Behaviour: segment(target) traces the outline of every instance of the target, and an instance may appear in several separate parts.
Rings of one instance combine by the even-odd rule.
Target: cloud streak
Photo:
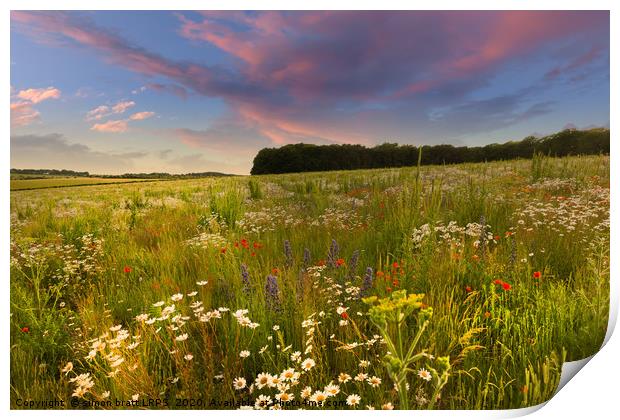
[[[136,121],[140,120],[144,120],[152,117],[156,114],[155,113],[150,111],[145,111],[136,113],[130,115],[129,120],[136,120]]]
[[[97,123],[92,126],[91,130],[100,132],[109,133],[121,133],[127,131],[127,121],[123,120],[110,120],[104,123]]]

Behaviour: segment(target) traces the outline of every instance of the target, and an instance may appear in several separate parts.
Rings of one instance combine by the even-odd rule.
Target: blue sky
[[[519,139],[534,133],[545,134],[569,127],[609,126],[609,13],[603,12],[221,12],[120,11],[114,12],[11,12],[11,167],[64,168],[100,173],[217,171],[247,174],[258,149],[300,142],[323,144],[338,143],[378,144],[384,141],[417,144],[445,143],[475,145]]]

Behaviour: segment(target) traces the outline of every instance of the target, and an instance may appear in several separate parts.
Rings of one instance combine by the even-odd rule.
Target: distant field
[[[135,182],[152,181],[152,179],[111,178],[76,177],[48,177],[50,178],[27,179],[11,179],[10,184],[10,190],[22,190],[63,187],[87,185],[105,184],[114,183],[126,183]]]

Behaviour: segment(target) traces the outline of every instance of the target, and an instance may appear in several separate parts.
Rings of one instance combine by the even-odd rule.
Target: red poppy
[[[397,262],[395,262],[392,264],[393,268],[399,268],[399,263]]]
[[[341,315],[342,318],[344,319],[348,319],[349,316],[348,315],[346,312],[343,312]]]
[[[21,330],[24,333],[29,333],[30,329],[29,331],[29,327],[25,326],[26,327],[22,327]]]
[[[541,277],[541,273],[540,271],[536,271],[533,273],[533,277],[537,279],[539,279]]]
[[[339,258],[336,262],[336,265],[339,267],[345,264],[345,260],[343,258]]]
[[[317,264],[319,266],[325,266],[326,264],[325,260],[319,260]]]
[[[239,243],[237,242],[235,242],[234,246],[235,248],[239,248]]]
[[[495,285],[499,285],[503,284],[503,281],[500,279],[495,279],[494,282]]]
[[[470,286],[466,286],[465,289],[467,293],[471,293],[472,292],[472,288]]]
[[[502,286],[503,289],[505,290],[509,290],[511,289],[511,285],[507,283],[503,283]]]
[[[392,292],[392,288],[390,287],[388,287],[386,288],[387,292]]]
[[[271,270],[273,275],[277,275],[279,273],[279,269],[277,268],[272,268],[272,270]]]
[[[381,271],[377,271],[377,276],[379,277],[383,277],[384,275],[385,274]]]
[[[124,269],[124,273],[130,273],[132,271],[131,267],[127,266],[125,266]]]
[[[498,241],[499,239],[500,241],[500,236],[499,235],[495,235],[494,238],[494,240]]]
[[[227,249],[224,247],[225,248],[221,248],[220,252],[221,254],[225,254]]]
[[[243,238],[241,241],[241,245],[246,249],[249,248],[249,243],[247,239]]]
[[[491,315],[492,314],[488,311],[487,310],[484,314],[485,318],[489,318]]]
[[[259,249],[262,248],[262,244],[258,243],[259,242],[255,242],[254,241],[253,246],[255,249]]]
[[[254,257],[256,256],[256,252],[252,251],[254,252],[251,252],[251,256]]]

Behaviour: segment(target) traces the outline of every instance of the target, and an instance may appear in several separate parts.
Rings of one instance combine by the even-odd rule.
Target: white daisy
[[[246,379],[242,377],[238,377],[233,380],[233,385],[235,390],[240,390],[245,388],[247,384]]]
[[[431,381],[432,377],[432,376],[429,371],[423,368],[421,368],[418,372],[418,376],[422,379],[426,381]]]
[[[301,366],[304,371],[308,371],[311,369],[315,366],[315,362],[313,359],[309,358],[306,358],[301,364]]]
[[[347,405],[352,406],[358,405],[360,403],[361,399],[359,395],[355,394],[352,394],[348,396],[346,400]]]

